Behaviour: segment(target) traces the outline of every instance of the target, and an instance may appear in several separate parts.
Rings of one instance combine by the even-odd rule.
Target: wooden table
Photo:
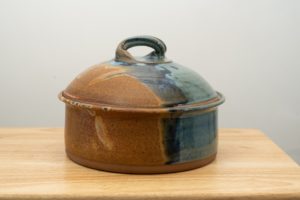
[[[185,172],[160,175],[129,175],[97,171],[80,166],[70,161],[64,153],[63,128],[1,128],[0,133],[0,199],[123,199],[180,199],[184,200],[193,199],[203,199],[207,200],[216,199],[300,199],[300,167],[259,130],[249,129],[220,129],[219,153],[217,159],[211,164],[202,168]]]

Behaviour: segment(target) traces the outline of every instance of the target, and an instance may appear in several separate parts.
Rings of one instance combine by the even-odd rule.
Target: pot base
[[[66,152],[68,157],[74,162],[84,166],[87,167],[95,169],[104,171],[120,173],[135,174],[155,174],[166,173],[179,172],[193,169],[201,167],[208,164],[213,161],[216,157],[216,153],[210,156],[203,159],[184,163],[167,165],[153,166],[143,166],[119,165],[103,163],[87,160],[74,155],[68,152]]]

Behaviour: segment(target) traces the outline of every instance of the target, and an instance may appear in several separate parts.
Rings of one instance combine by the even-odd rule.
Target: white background
[[[140,0],[100,1],[83,0],[79,1],[55,0],[43,1],[39,0],[15,1],[1,1],[0,6],[0,127],[62,127],[64,123],[64,106],[57,98],[58,93],[79,73],[93,64],[113,58],[117,44],[126,37],[137,35],[153,35],[162,39],[168,46],[167,56],[172,59],[197,71],[217,90],[222,92],[226,97],[226,103],[220,107],[219,117],[220,127],[249,128],[260,128],[287,152],[300,162],[300,50],[300,1],[260,1],[226,1],[158,0],[144,1]],[[135,50],[134,54],[142,52]]]

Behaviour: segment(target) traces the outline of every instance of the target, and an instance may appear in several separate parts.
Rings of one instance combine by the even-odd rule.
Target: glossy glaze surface
[[[101,163],[108,163],[118,165],[132,165],[145,166],[173,164],[183,163],[206,158],[215,154],[217,150],[217,111],[213,110],[208,112],[188,114],[183,114],[176,117],[171,115],[151,114],[133,114],[108,111],[97,111],[79,108],[72,106],[66,106],[66,119],[65,134],[66,148],[69,153],[83,159],[94,161]]]
[[[95,65],[78,75],[60,95],[60,99],[66,103],[66,117],[65,134],[66,152],[72,160],[88,167],[110,171],[134,173],[152,173],[180,171],[199,167],[212,161],[215,157],[217,150],[217,106],[224,102],[224,97],[213,89],[201,76],[189,69],[170,60],[165,57],[166,46],[160,39],[147,36],[130,38],[121,42],[117,49],[115,59]],[[155,51],[141,58],[137,58],[130,55],[127,50],[129,47],[144,45],[152,47]]]
[[[180,65],[173,62],[169,63],[153,65],[139,64],[131,64],[113,61],[109,61],[104,63],[93,66],[78,76],[66,89],[63,93],[64,97],[73,99],[75,101],[79,101],[103,104],[108,104],[113,106],[142,107],[152,108],[163,107],[171,107],[179,105],[187,105],[205,101],[212,99],[218,98],[217,94],[205,80],[198,74]]]

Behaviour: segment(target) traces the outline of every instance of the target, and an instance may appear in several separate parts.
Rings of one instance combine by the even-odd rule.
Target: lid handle
[[[163,41],[155,37],[151,36],[134,36],[136,37],[131,37],[124,40],[119,44],[116,50],[116,55],[115,60],[117,61],[121,61],[129,63],[136,63],[140,62],[145,63],[157,63],[164,62],[165,60],[165,53],[167,48]],[[136,47],[134,46],[146,46],[150,47],[154,49],[154,51],[147,55],[142,58],[142,60],[138,60],[130,54],[127,50],[132,47]]]

